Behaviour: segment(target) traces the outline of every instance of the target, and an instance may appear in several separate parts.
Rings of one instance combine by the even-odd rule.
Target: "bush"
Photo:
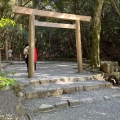
[[[6,72],[0,72],[0,89],[1,89],[7,86],[13,85],[15,82],[13,78],[7,78],[6,75],[9,74],[13,74],[14,76],[14,73]]]

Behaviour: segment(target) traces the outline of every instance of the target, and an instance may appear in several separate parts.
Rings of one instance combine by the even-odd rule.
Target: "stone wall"
[[[105,76],[107,76],[107,80],[110,81],[114,80],[116,83],[114,84],[119,84],[120,86],[120,73],[119,69],[118,62],[110,61],[102,61],[101,64],[100,70],[105,73]]]

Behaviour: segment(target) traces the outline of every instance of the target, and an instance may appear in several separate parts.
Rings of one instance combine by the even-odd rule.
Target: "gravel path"
[[[16,111],[16,106],[18,105],[19,101],[15,94],[14,93],[12,89],[6,88],[9,90],[0,90],[0,120],[18,120],[16,118],[18,117],[18,113]],[[2,63],[2,68],[3,66],[2,72],[5,68],[6,67],[8,66],[12,63],[4,63],[6,62]]]
[[[33,114],[31,118],[33,119],[31,120],[120,120],[120,100],[119,98],[115,98],[113,99],[108,100],[104,101],[101,101],[88,104],[82,104],[78,107],[72,107],[67,109],[63,109],[60,111],[56,111],[48,113],[39,113]]]
[[[14,120],[17,115],[16,108],[17,103],[18,105],[18,99],[14,94],[12,90],[6,90],[4,91],[0,90],[0,120]]]

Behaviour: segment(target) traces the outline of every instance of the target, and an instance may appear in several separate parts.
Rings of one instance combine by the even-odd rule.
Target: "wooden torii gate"
[[[28,73],[28,77],[31,78],[34,76],[34,56],[33,58],[34,52],[35,36],[35,26],[40,26],[53,27],[62,28],[75,29],[76,31],[76,43],[77,55],[78,71],[79,73],[83,71],[82,57],[81,40],[80,23],[80,21],[84,21],[88,22],[92,19],[91,18],[90,16],[85,16],[70,14],[62,13],[47,11],[40,10],[27,8],[23,7],[15,6],[13,6],[13,11],[14,13],[23,14],[29,15],[29,60]],[[70,20],[76,22],[73,24],[68,24],[56,23],[46,22],[42,22],[35,20],[35,15],[37,16],[53,18],[66,20]]]

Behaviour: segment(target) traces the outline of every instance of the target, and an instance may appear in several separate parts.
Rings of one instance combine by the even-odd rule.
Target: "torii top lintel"
[[[85,16],[70,14],[62,13],[47,11],[34,9],[22,7],[17,6],[13,6],[13,9],[12,9],[14,13],[23,14],[31,15],[31,14],[44,17],[54,18],[58,19],[71,20],[76,20],[87,21],[85,22],[89,21],[88,22],[92,19],[91,18],[90,16]]]

